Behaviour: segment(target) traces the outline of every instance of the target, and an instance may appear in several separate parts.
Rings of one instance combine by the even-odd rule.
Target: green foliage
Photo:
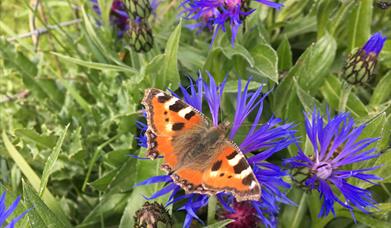
[[[229,32],[219,34],[210,46],[212,33],[204,32],[197,34],[185,27],[191,22],[177,18],[179,1],[161,1],[156,16],[150,20],[156,44],[149,53],[134,53],[127,40],[119,40],[110,25],[109,14],[110,1],[99,1],[104,8],[99,27],[97,17],[88,1],[75,1],[43,0],[35,13],[26,0],[0,2],[0,128],[2,137],[0,143],[0,190],[10,192],[9,201],[22,194],[23,202],[17,209],[17,215],[29,208],[33,208],[17,227],[133,227],[135,213],[153,193],[162,188],[161,184],[133,187],[137,183],[150,177],[163,174],[158,161],[138,160],[128,154],[145,157],[145,150],[139,147],[134,137],[139,135],[135,122],[142,119],[140,101],[146,88],[155,87],[177,91],[179,84],[188,85],[187,76],[195,78],[199,71],[205,76],[208,71],[220,82],[228,76],[226,91],[229,95],[237,91],[237,81],[254,77],[249,87],[254,90],[263,84],[265,92],[274,89],[265,102],[263,121],[273,115],[296,124],[301,146],[308,152],[308,141],[305,136],[302,113],[318,106],[324,113],[327,107],[333,114],[338,108],[343,94],[341,72],[345,59],[352,50],[363,45],[372,33],[382,31],[387,37],[391,37],[391,11],[373,7],[375,1],[305,0],[286,0],[281,11],[261,8],[249,17],[239,32],[235,46],[231,46]],[[372,173],[383,177],[378,186],[356,180],[354,184],[372,190],[379,209],[370,214],[354,211],[358,224],[353,223],[350,212],[337,205],[336,211],[337,217],[330,216],[321,219],[317,217],[321,206],[317,192],[304,194],[296,189],[287,194],[299,207],[281,205],[279,226],[284,227],[390,227],[391,157],[390,143],[391,133],[391,43],[388,39],[378,61],[375,79],[362,86],[356,86],[348,96],[346,108],[358,122],[369,125],[361,137],[380,137],[379,142],[375,145],[381,156],[373,161],[356,164],[357,168],[383,165]],[[178,204],[168,208],[174,219],[175,227],[181,227],[185,213],[176,211]],[[280,163],[282,159],[295,155],[298,151],[294,146],[272,158],[273,162]],[[227,119],[232,120],[234,113],[233,103],[227,99],[222,106]],[[215,220],[209,211],[209,227],[225,227],[232,220]],[[33,29],[46,29],[50,26],[51,30],[34,37],[30,36],[17,36]],[[80,21],[68,26],[53,26],[74,19]],[[216,215],[222,207],[215,205],[216,209],[210,208]],[[164,204],[168,197],[162,197],[155,200]],[[33,19],[35,27],[29,27]],[[206,210],[203,215],[207,219]]]

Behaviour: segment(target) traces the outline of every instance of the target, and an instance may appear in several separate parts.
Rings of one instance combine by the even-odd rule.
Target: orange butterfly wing
[[[154,88],[145,90],[145,95],[142,103],[146,108],[148,128],[146,132],[148,147],[148,156],[154,160],[159,155],[163,155],[166,163],[170,166],[165,169],[175,167],[178,161],[173,152],[172,139],[175,136],[186,130],[190,129],[196,125],[205,124],[205,120],[201,113],[181,100],[158,89],[152,89]]]
[[[203,174],[203,184],[205,188],[217,192],[231,192],[238,201],[251,200],[259,200],[261,195],[260,187],[259,183],[254,174],[252,169],[244,155],[236,145],[227,141],[227,143],[220,148],[217,157],[214,162]]]
[[[221,147],[216,157],[210,165],[208,169],[202,171],[188,167],[181,168],[173,174],[173,180],[188,192],[193,192],[197,193],[213,195],[219,192],[228,192],[233,194],[237,201],[254,200],[259,200],[261,197],[261,191],[259,183],[255,176],[253,171],[246,158],[237,146],[227,141],[227,144]]]

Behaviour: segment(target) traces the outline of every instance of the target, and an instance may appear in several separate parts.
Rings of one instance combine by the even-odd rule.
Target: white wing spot
[[[250,166],[246,169],[244,170],[239,174],[236,174],[235,177],[241,179],[245,178],[246,177],[252,173],[252,170]]]
[[[252,181],[249,188],[251,189],[255,188],[257,184],[256,183],[255,181]]]
[[[191,112],[192,110],[192,108],[191,107],[187,107],[183,109],[178,112],[178,115],[182,117],[183,118],[185,118],[185,115]]]
[[[211,178],[212,177],[216,177],[218,175],[218,171],[213,171],[211,172],[210,173]]]
[[[172,131],[172,128],[173,124],[171,123],[167,123],[165,128],[166,128],[167,131]]]
[[[164,104],[165,108],[165,109],[169,109],[170,106],[175,104],[178,99],[174,97],[171,97],[173,98],[169,98],[171,99],[169,100]]]
[[[242,157],[242,155],[238,153],[233,159],[228,160],[229,165],[232,166],[232,167],[237,165],[241,159]]]

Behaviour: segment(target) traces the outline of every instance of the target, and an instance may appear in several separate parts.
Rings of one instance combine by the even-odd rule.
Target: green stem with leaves
[[[217,200],[216,196],[210,196],[209,199],[208,204],[208,208],[207,221],[208,225],[213,224],[215,222],[215,218],[217,205]]]
[[[298,207],[292,222],[291,228],[296,228],[300,227],[300,224],[303,216],[302,216],[306,208],[306,205],[307,193],[303,193]]]

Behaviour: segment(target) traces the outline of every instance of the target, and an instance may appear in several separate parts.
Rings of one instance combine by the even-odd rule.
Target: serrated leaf
[[[69,223],[64,223],[63,220],[59,219],[56,214],[52,212],[40,198],[36,192],[32,188],[29,184],[26,183],[23,185],[24,197],[26,200],[27,207],[31,208],[33,209],[29,211],[28,215],[33,227],[43,228],[50,227],[57,227],[61,228],[70,227]]]
[[[19,137],[21,137],[29,141],[46,148],[51,148],[55,146],[56,137],[51,135],[50,136],[42,135],[38,134],[37,132],[32,129],[28,129],[25,128],[21,129],[16,129],[15,131],[15,135]]]
[[[3,132],[2,136],[4,144],[9,154],[19,168],[27,178],[35,190],[38,190],[40,186],[40,180],[38,176],[35,172],[23,157],[16,149],[9,139],[5,132]],[[60,217],[63,223],[67,223],[64,213],[58,202],[54,197],[49,191],[48,189],[45,189],[44,194],[43,192],[42,200]]]
[[[62,134],[59,138],[57,142],[55,147],[54,147],[52,152],[49,156],[45,164],[41,180],[39,191],[39,194],[41,197],[46,187],[49,177],[54,166],[57,160],[61,150],[62,145],[64,141],[67,131],[69,127],[69,123],[65,128]]]

